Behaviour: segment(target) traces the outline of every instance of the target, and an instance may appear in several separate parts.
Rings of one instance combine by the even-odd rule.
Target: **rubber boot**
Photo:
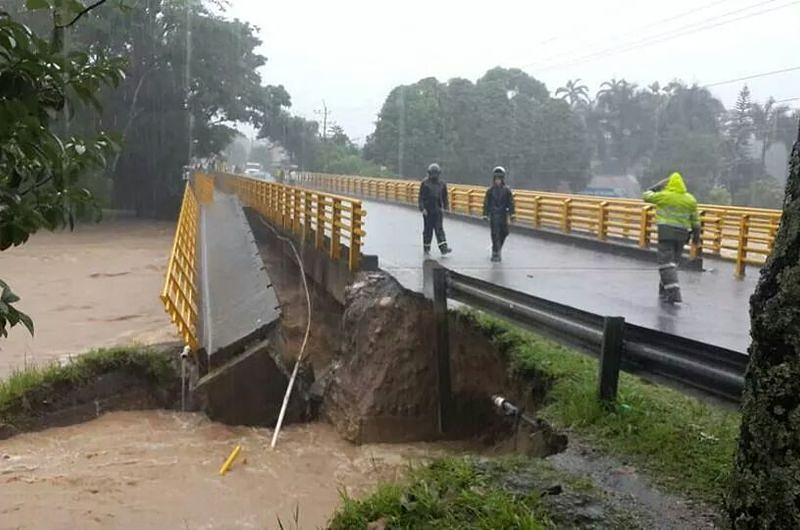
[[[439,246],[441,254],[444,255],[448,254],[452,252],[452,249],[446,244],[448,243],[445,243]]]
[[[674,304],[682,302],[682,297],[681,292],[679,287],[674,287],[676,288],[671,288],[666,290],[664,297],[664,301],[668,303]]]
[[[500,261],[500,257],[498,252],[493,252],[491,257],[491,261],[494,262],[498,262]]]
[[[425,255],[429,255],[430,253],[430,245],[424,245],[423,247],[423,251]]]

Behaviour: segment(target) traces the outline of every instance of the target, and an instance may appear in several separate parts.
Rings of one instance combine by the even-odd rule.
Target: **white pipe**
[[[310,295],[304,270],[302,259],[291,239],[282,236],[269,224],[259,217],[259,220],[274,233],[277,238],[289,243],[296,257],[300,271],[305,293],[307,305],[307,324],[303,341],[292,372],[283,401],[271,442],[271,449],[276,448],[277,439],[280,431],[296,378],[304,353],[310,333],[311,321],[311,304]]]

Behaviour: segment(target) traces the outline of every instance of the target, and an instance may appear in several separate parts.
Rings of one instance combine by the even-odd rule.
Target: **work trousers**
[[[500,252],[509,233],[508,222],[508,216],[504,213],[502,214],[492,214],[490,217],[490,225],[492,244],[492,251],[495,255]]]
[[[677,272],[683,249],[689,239],[689,231],[682,228],[665,225],[658,225],[658,238],[657,255],[660,277],[660,294],[668,293],[671,291],[679,291],[678,273]]]
[[[435,231],[437,243],[440,249],[445,248],[447,245],[446,236],[443,227],[443,212],[429,211],[427,215],[424,215],[423,242],[424,248],[427,252],[430,249],[432,238]]]

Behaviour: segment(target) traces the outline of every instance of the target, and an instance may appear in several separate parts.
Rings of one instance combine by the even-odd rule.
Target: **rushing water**
[[[228,426],[212,422],[200,414],[159,411],[114,412],[87,423],[22,435],[0,442],[0,528],[34,529],[91,528],[142,529],[278,528],[278,516],[287,528],[295,528],[294,513],[299,512],[299,529],[322,528],[339,503],[340,490],[357,495],[383,480],[398,476],[412,463],[454,448],[443,444],[378,444],[355,446],[340,439],[331,426],[321,423],[286,426],[275,452],[267,448],[272,430]],[[217,471],[235,445],[243,446],[229,474],[221,477]]]

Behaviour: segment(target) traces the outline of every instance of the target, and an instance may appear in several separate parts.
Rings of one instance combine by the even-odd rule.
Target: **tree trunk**
[[[737,529],[800,528],[800,136],[792,152],[782,220],[772,255],[762,271],[760,280],[750,303],[752,341],[743,397],[740,439],[727,504],[727,510],[733,527]]]

